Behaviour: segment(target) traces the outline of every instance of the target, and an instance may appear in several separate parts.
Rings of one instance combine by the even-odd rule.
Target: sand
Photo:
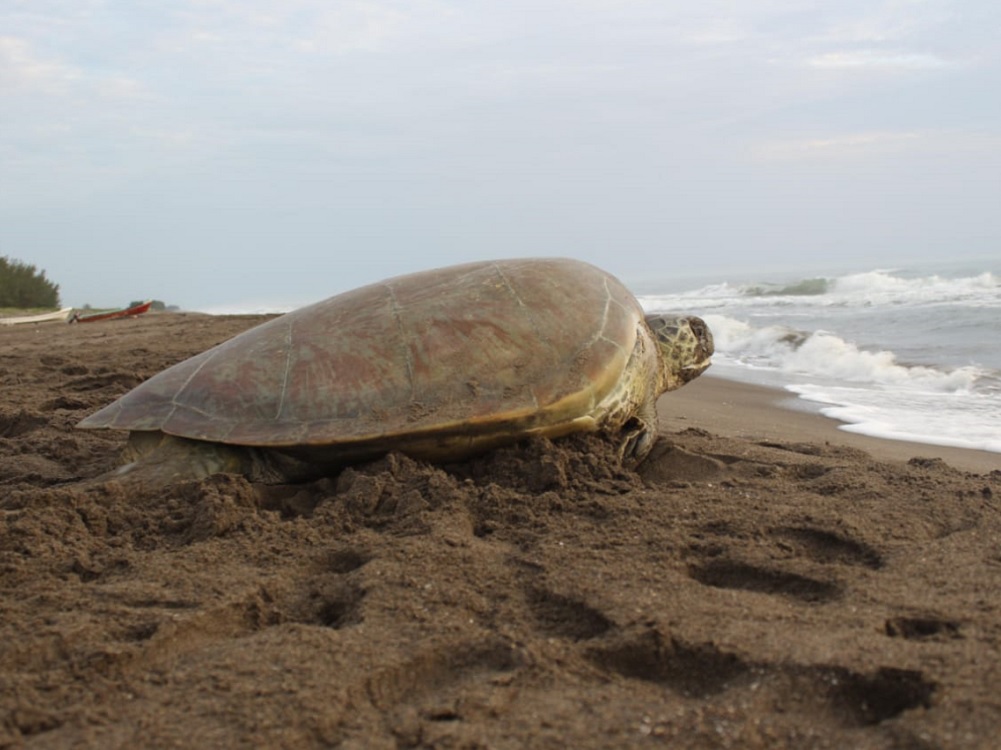
[[[1001,732],[1001,456],[852,436],[819,415],[783,408],[783,393],[706,377],[661,400],[662,436],[651,458],[635,473],[617,467],[607,444],[597,437],[527,443],[461,464],[437,468],[394,455],[306,485],[268,486],[227,474],[152,491],[94,479],[116,466],[123,435],[74,430],[75,422],[161,369],[261,321],[255,316],[214,317],[176,314],[89,325],[0,329],[0,747],[422,747],[923,748],[994,747]]]

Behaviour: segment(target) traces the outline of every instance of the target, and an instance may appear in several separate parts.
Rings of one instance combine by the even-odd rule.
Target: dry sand
[[[123,436],[74,430],[76,421],[163,368],[260,321],[260,317],[153,316],[89,326],[48,325],[0,330],[0,747],[673,747],[991,748],[1001,734],[1001,473],[997,455],[867,439],[844,432],[821,416],[781,408],[782,393],[705,377],[662,400],[663,438],[640,473],[622,471],[599,438],[529,443],[459,465],[436,468],[394,456],[306,485],[268,487],[228,475],[147,492],[89,480],[114,467]]]

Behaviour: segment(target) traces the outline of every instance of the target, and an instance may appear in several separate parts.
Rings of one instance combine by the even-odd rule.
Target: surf
[[[701,313],[712,330],[716,341],[715,375],[769,385],[787,390],[827,416],[842,422],[842,429],[878,437],[1001,452],[1001,347],[994,343],[1001,339],[1001,276],[993,268],[955,269],[926,273],[897,269],[878,269],[825,277],[804,275],[777,282],[713,280],[688,290],[645,294],[639,299],[648,311]]]

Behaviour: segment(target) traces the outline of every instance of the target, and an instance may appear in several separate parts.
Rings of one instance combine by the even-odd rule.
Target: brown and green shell
[[[620,384],[645,324],[641,305],[617,279],[586,263],[564,259],[529,259],[475,263],[403,276],[347,292],[274,319],[156,375],[115,402],[84,420],[80,427],[147,431],[224,444],[282,449],[305,454],[365,455],[396,448],[420,455],[460,455],[525,434],[557,435],[575,430]]]

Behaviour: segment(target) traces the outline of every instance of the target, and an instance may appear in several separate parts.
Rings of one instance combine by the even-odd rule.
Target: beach
[[[679,431],[689,424],[695,424],[718,435],[737,439],[810,442],[846,446],[860,449],[879,459],[905,462],[916,457],[939,458],[955,469],[983,473],[1001,469],[1001,453],[934,445],[927,443],[877,438],[842,430],[842,423],[818,413],[807,403],[784,390],[721,378],[710,372],[681,390],[666,395],[659,410],[662,428],[668,431]]]
[[[252,315],[148,314],[134,319],[87,325],[39,324],[0,331],[0,747],[531,747],[990,748],[1001,734],[1001,454],[881,439],[846,432],[784,391],[706,375],[659,400],[660,437],[649,459],[634,472],[618,466],[612,446],[596,436],[528,442],[464,462],[437,467],[394,454],[309,483],[270,485],[227,474],[153,489],[105,477],[119,464],[124,434],[76,430],[76,423],[157,372],[267,319]]]

